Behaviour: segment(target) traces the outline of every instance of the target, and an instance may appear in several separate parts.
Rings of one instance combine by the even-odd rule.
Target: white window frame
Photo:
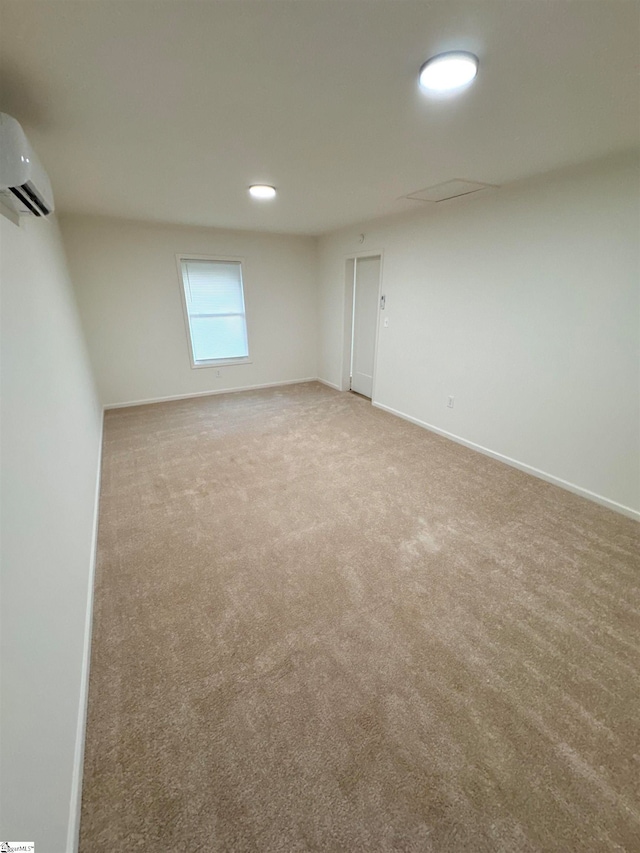
[[[249,323],[244,282],[244,258],[236,256],[205,255],[190,253],[176,254],[176,261],[179,285],[190,365],[192,369],[208,368],[226,365],[253,364],[250,356],[249,335]],[[239,263],[242,289],[245,322],[247,333],[247,357],[211,359],[196,362],[194,358],[194,351],[185,288],[182,271],[182,262],[190,260],[216,261],[218,262]]]

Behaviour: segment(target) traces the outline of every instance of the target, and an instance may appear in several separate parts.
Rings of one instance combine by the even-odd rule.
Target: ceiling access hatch
[[[467,195],[489,189],[497,189],[496,185],[470,181],[463,179],[453,179],[409,194],[403,197],[411,200],[429,202],[439,202]]]

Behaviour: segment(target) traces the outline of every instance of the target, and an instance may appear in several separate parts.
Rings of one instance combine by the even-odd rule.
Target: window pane
[[[248,357],[248,349],[241,266],[239,261],[184,259],[181,264],[184,291],[191,336],[194,363]]]
[[[248,349],[244,315],[227,317],[192,317],[190,321],[195,362],[223,358],[240,358],[248,356]]]
[[[188,312],[191,315],[216,313],[220,314],[231,313],[244,313],[241,272],[240,262],[190,261],[182,263]]]

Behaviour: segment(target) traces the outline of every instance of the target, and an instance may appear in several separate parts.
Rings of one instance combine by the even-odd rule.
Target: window
[[[241,264],[240,260],[193,258],[180,257],[180,267],[183,287],[185,311],[188,324],[193,367],[206,366],[212,364],[247,361],[249,356]]]

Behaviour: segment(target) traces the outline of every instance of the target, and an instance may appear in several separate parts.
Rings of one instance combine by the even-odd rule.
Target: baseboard
[[[67,842],[67,853],[77,853],[79,841],[85,738],[87,717],[93,610],[94,586],[97,552],[100,489],[101,485],[102,455],[104,420],[101,416],[98,462],[94,503],[94,516],[87,597],[80,694],[71,792]]]
[[[383,404],[374,401],[371,405],[476,451],[481,453],[571,492],[631,518],[640,521],[640,512],[543,471],[468,440],[399,411]]]
[[[105,405],[103,409],[107,410],[131,407],[143,405],[209,396],[270,388],[314,381],[320,381],[313,377],[309,377],[291,380],[286,380],[268,383],[232,388],[217,389],[191,393],[144,399],[119,403]]]
[[[316,381],[335,390],[340,391],[342,391],[341,390],[340,386],[334,383],[324,379],[318,377]]]

